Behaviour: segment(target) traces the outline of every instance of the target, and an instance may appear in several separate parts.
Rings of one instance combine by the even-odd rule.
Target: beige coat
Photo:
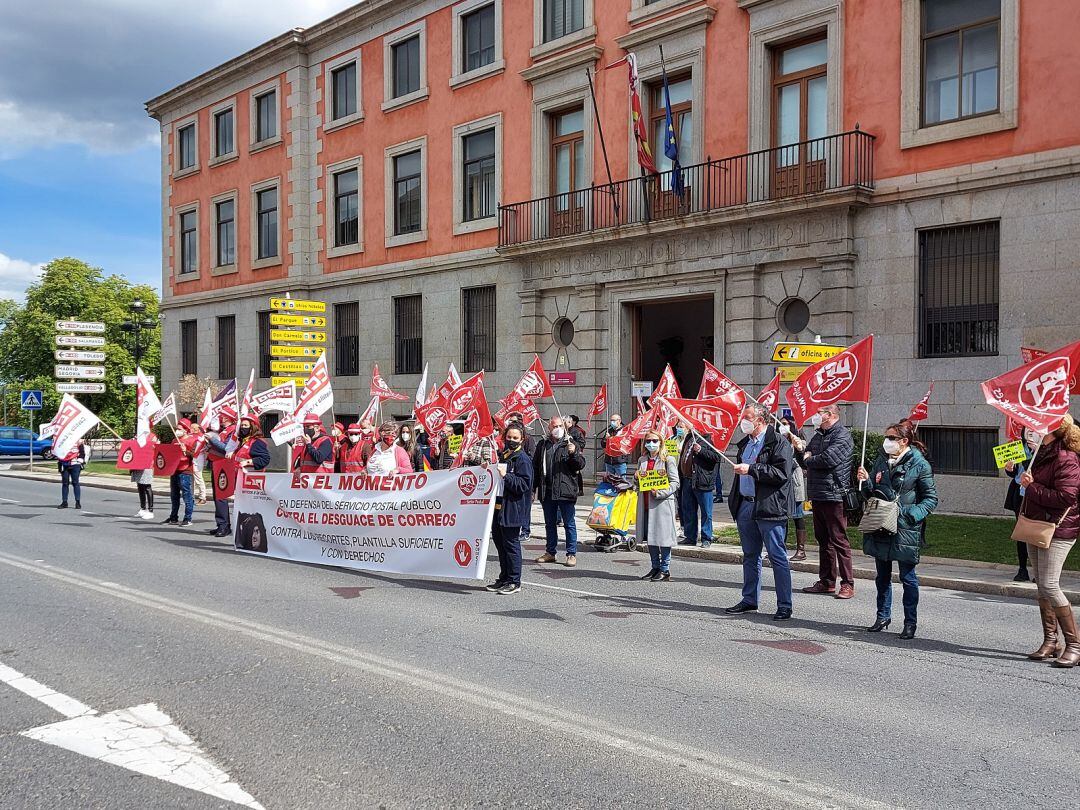
[[[647,493],[639,493],[637,508],[637,541],[651,545],[666,547],[677,546],[676,515],[679,488],[680,484],[677,459],[669,455],[666,460],[666,468],[669,481],[668,487],[663,490],[654,490]],[[648,460],[648,456],[642,456],[638,462],[638,471],[645,471]],[[646,519],[646,501],[650,502]]]

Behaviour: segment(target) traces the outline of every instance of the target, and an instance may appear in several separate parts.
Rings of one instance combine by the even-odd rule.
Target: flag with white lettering
[[[929,414],[928,409],[930,398],[933,392],[934,382],[931,381],[926,395],[912,408],[908,418],[912,423],[916,422],[926,420]]]
[[[53,429],[53,438],[52,452],[58,459],[62,459],[73,451],[78,441],[100,423],[98,417],[69,394],[64,394],[57,413],[49,424]]]
[[[776,414],[779,406],[779,401],[781,377],[780,373],[777,373],[769,384],[761,393],[758,398],[758,403],[767,409],[770,414]]]
[[[659,398],[681,398],[681,393],[674,374],[670,364],[667,364],[659,382],[647,401],[650,406],[654,405]]]
[[[144,444],[151,431],[153,415],[162,409],[162,403],[154,391],[152,386],[141,368],[136,367],[137,408],[136,440],[140,444]]]
[[[387,401],[401,401],[408,400],[406,396],[397,393],[392,390],[380,374],[377,364],[374,364],[370,386],[369,395],[373,397],[378,397],[382,400]]]
[[[873,335],[869,335],[838,354],[809,366],[791,385],[786,394],[786,399],[791,409],[797,427],[801,428],[809,418],[824,407],[840,402],[869,402],[871,386],[873,350]]]
[[[1080,341],[1046,354],[981,384],[986,402],[1016,422],[1039,433],[1046,433],[1056,429],[1069,409],[1070,384],[1080,368]]]

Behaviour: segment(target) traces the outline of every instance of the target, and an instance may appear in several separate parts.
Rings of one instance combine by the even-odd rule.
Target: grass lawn
[[[931,515],[927,524],[927,544],[923,551],[924,555],[929,556],[1015,565],[1017,561],[1015,544],[1010,538],[1014,520],[1008,518]],[[719,538],[721,542],[738,543],[738,531],[733,527],[722,530]],[[1069,554],[1064,566],[1066,570],[1080,571],[1080,553]],[[856,529],[849,529],[848,534],[853,548],[862,549],[862,534]],[[807,523],[810,544],[814,542],[812,519],[808,514]],[[789,547],[794,548],[794,532],[793,527],[788,534]]]

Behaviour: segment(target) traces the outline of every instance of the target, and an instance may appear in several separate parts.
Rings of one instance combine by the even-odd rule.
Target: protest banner
[[[142,470],[151,469],[154,465],[155,452],[156,446],[149,442],[144,445],[140,444],[136,439],[128,439],[121,442],[117,455],[116,468],[123,470]]]
[[[993,447],[993,451],[997,468],[1004,468],[1007,462],[1025,462],[1027,457],[1024,446],[1022,441],[1017,440]]]
[[[154,467],[154,475],[161,477],[168,477],[175,473],[184,456],[183,451],[178,444],[160,444],[155,448]]]
[[[464,436],[461,434],[455,434],[448,437],[448,452],[456,456],[461,450]]]
[[[638,484],[639,491],[644,492],[665,489],[669,486],[669,479],[666,470],[649,470],[640,472],[638,476]]]
[[[667,453],[677,457],[680,455],[681,449],[679,445],[679,440],[672,438],[665,440],[665,448]]]
[[[397,476],[373,476],[347,473],[303,474],[241,472],[235,494],[235,546],[237,550],[290,560],[386,573],[477,579],[484,578],[491,523],[501,480],[495,467],[411,473]]]

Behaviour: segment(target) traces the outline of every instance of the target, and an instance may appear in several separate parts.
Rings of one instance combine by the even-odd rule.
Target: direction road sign
[[[271,297],[270,304],[271,309],[293,312],[326,313],[326,303],[319,301]]]
[[[78,332],[88,332],[101,334],[105,332],[105,324],[100,322],[93,322],[71,321],[59,320],[55,322],[55,327],[57,331]]]
[[[293,330],[270,330],[270,338],[272,342],[291,342],[314,343],[326,343],[326,334],[323,332],[312,332]]]
[[[57,335],[55,338],[55,343],[60,346],[77,347],[104,347],[106,342],[105,337],[97,336],[70,335]]]
[[[104,393],[107,386],[103,383],[56,383],[56,389],[58,393],[86,393],[90,394],[95,393]]]
[[[286,376],[282,377],[270,377],[271,386],[275,386],[285,384],[291,381],[295,382],[298,388],[302,388],[307,382],[307,377],[301,377]]]
[[[122,378],[122,383],[126,385],[133,385],[137,384],[137,375],[124,375]],[[156,375],[145,375],[148,382],[152,384],[156,382]]]
[[[277,373],[291,374],[298,373],[306,373],[311,371],[315,364],[314,362],[289,361],[276,361],[272,360],[270,364],[271,371]]]
[[[54,377],[61,379],[103,379],[105,376],[105,367],[101,366],[65,365],[56,365],[54,368]]]
[[[21,410],[42,410],[43,393],[42,390],[21,390]]]
[[[843,351],[847,347],[822,344],[777,343],[774,347],[772,362],[787,362],[812,364],[834,356]]]
[[[270,313],[270,326],[291,326],[311,328],[325,328],[327,324],[327,318],[322,316],[308,315],[298,315]]]
[[[54,351],[55,359],[62,361],[103,362],[106,360],[106,353],[101,351],[58,350]]]
[[[311,357],[317,359],[324,351],[323,347],[305,346],[271,345],[271,355],[279,357]]]

